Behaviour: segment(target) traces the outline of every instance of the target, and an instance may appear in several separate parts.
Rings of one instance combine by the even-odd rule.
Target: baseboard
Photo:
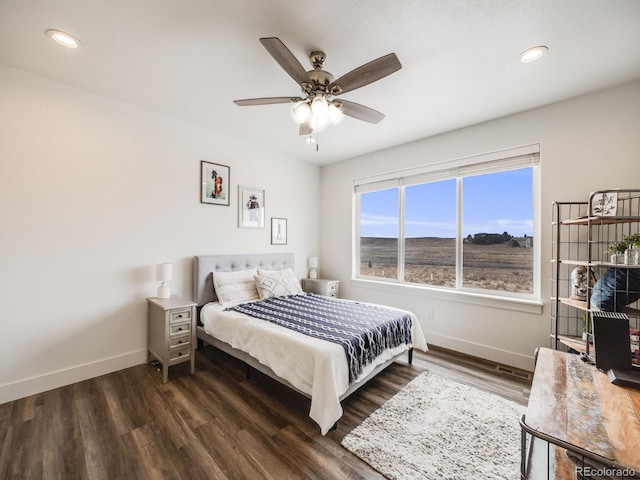
[[[32,395],[64,386],[141,364],[147,361],[147,349],[142,349],[94,362],[52,372],[6,384],[0,386],[0,404],[5,403]]]
[[[530,355],[526,355],[490,346],[480,344],[438,334],[431,332],[425,332],[425,336],[429,344],[433,344],[441,347],[483,359],[487,359],[497,363],[528,371],[534,371],[534,351]]]

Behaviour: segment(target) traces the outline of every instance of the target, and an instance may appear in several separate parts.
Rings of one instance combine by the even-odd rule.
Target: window
[[[463,213],[462,230],[463,239],[462,260],[462,285],[466,287],[502,291],[533,294],[533,251],[531,244],[533,234],[532,167],[527,168],[467,177],[462,179],[463,203]]]
[[[357,218],[356,277],[505,296],[535,299],[539,297],[537,265],[539,249],[535,241],[538,231],[536,201],[538,197],[539,153],[537,145],[434,165],[357,181],[355,187]]]
[[[456,179],[440,181],[409,186],[405,188],[405,272],[404,281],[409,282],[448,287],[456,287]]]
[[[360,203],[360,252],[366,252],[360,270],[362,275],[392,278],[398,278],[398,189],[386,189],[368,193],[362,196]]]

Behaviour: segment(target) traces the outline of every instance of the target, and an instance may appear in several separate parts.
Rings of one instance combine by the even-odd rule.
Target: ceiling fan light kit
[[[341,122],[343,115],[340,102],[334,100],[329,102],[325,95],[317,95],[298,102],[292,108],[292,115],[295,123],[299,125],[308,125],[312,131],[322,131],[329,125],[336,125]]]
[[[342,121],[344,114],[365,122],[376,124],[384,118],[384,114],[365,106],[334,97],[377,81],[400,69],[401,65],[394,53],[386,55],[361,66],[335,80],[332,74],[322,69],[327,55],[321,51],[312,51],[308,57],[314,70],[306,71],[289,49],[276,37],[260,38],[261,43],[278,63],[298,84],[302,88],[303,97],[272,97],[235,100],[237,106],[246,106],[288,103],[294,103],[291,111],[292,117],[299,126],[299,134],[307,137],[307,143],[317,143],[317,134],[329,125],[336,125]],[[312,136],[313,132],[316,136],[315,142]]]

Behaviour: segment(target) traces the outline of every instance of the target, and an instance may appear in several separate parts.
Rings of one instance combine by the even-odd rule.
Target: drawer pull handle
[[[178,356],[182,356],[183,354],[184,353],[180,352],[179,351]]]
[[[182,318],[182,314],[178,314],[180,315],[177,315],[177,318]]]
[[[180,327],[179,326],[178,331],[182,331],[182,327]]]
[[[183,343],[182,340],[180,340],[176,343],[181,344]]]

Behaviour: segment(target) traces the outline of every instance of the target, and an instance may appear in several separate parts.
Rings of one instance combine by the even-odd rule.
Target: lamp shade
[[[309,257],[308,262],[309,269],[310,268],[317,268],[318,266],[318,257]]]
[[[311,112],[316,116],[325,116],[327,112],[328,107],[328,103],[326,99],[323,95],[319,95],[321,96],[316,96],[313,100],[311,104]]]
[[[163,282],[170,281],[172,278],[172,263],[163,263],[156,266],[156,280]]]
[[[343,114],[341,109],[335,102],[331,102],[328,107],[327,114],[326,114],[328,122],[332,125],[336,125],[340,123],[343,118]]]
[[[292,109],[292,114],[297,124],[305,123],[308,119],[310,115],[310,108],[309,104],[304,101],[299,101]]]

